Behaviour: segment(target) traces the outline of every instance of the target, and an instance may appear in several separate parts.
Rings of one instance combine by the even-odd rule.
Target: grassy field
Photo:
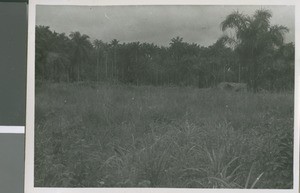
[[[62,187],[169,187],[210,188],[293,188],[293,93],[250,93],[228,92],[215,89],[207,89],[171,87],[136,86],[76,84],[44,84],[36,87],[35,136],[35,186]]]

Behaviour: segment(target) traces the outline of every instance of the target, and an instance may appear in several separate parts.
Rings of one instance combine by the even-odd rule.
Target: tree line
[[[286,26],[270,25],[271,11],[262,9],[256,11],[253,16],[244,15],[236,11],[227,16],[221,24],[221,30],[225,31],[229,29],[235,33],[230,37],[225,35],[219,38],[213,45],[205,47],[194,43],[185,42],[182,37],[171,38],[169,46],[158,46],[152,43],[143,43],[139,42],[121,43],[115,39],[109,42],[104,42],[98,39],[91,41],[90,37],[77,31],[68,35],[52,31],[49,26],[36,26],[36,53],[35,58],[36,80],[42,82],[75,82],[84,81],[113,82],[123,84],[146,85],[165,85],[196,86],[200,88],[212,87],[221,82],[245,82],[254,92],[260,89],[273,90],[281,90],[294,89],[294,56],[295,48],[294,43],[284,43],[284,36],[288,31]]]

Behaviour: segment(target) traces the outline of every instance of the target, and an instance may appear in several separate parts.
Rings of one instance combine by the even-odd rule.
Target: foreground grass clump
[[[115,85],[63,84],[45,84],[36,88],[35,135],[35,186],[62,187],[162,187],[215,188],[292,188],[293,174],[293,95],[288,93],[247,93],[225,92],[213,89],[141,86],[140,87]]]

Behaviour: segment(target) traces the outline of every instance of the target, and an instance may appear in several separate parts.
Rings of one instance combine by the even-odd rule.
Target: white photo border
[[[82,193],[86,192],[93,193],[102,193],[106,192],[117,193],[141,192],[150,193],[169,193],[186,192],[190,193],[199,192],[220,192],[224,193],[247,192],[284,193],[295,193],[299,192],[299,139],[300,117],[300,105],[299,101],[300,97],[300,52],[299,48],[300,42],[300,3],[296,0],[150,0],[69,0],[29,0],[28,15],[28,46],[27,69],[26,124],[25,139],[26,137],[25,150],[25,179],[24,183],[25,193]],[[35,88],[35,33],[36,11],[36,5],[62,5],[99,6],[134,5],[291,5],[295,7],[295,80],[294,103],[294,158],[293,162],[294,166],[293,171],[294,175],[293,180],[293,189],[207,189],[167,188],[51,188],[46,188],[34,187],[34,128]]]

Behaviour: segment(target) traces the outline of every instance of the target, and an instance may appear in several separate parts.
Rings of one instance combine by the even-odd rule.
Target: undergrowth
[[[204,89],[169,87],[102,85],[48,84],[36,87],[35,130],[35,186],[40,187],[163,187],[186,188],[293,188],[293,95],[286,93],[245,93],[225,92],[213,89]]]

